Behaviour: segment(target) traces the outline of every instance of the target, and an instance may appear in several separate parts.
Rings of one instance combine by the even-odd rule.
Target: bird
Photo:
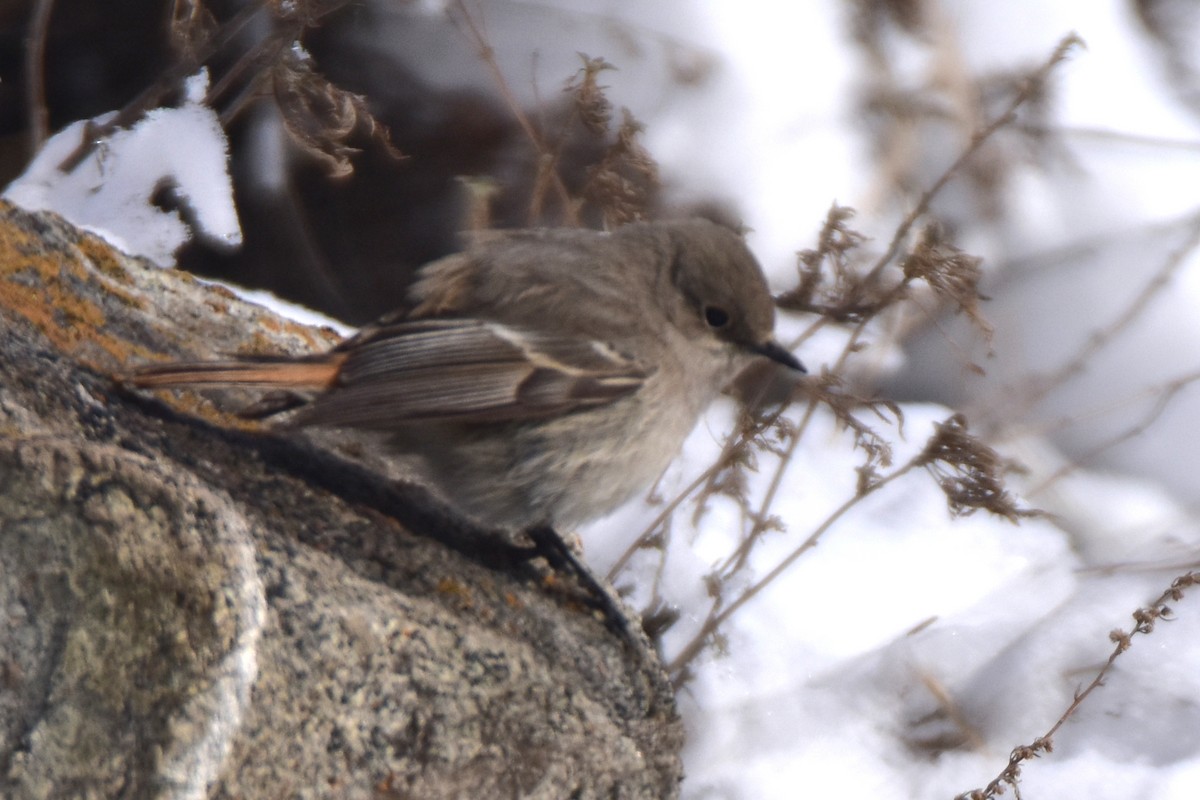
[[[481,231],[471,235],[465,250],[424,265],[397,309],[322,354],[252,356],[148,365],[135,370],[129,380],[140,388],[238,386],[283,392],[284,401],[264,404],[261,417],[288,412],[283,428],[338,427],[366,431],[394,453],[419,458],[420,470],[455,509],[480,524],[503,531],[569,529],[613,511],[658,478],[709,405],[744,367],[764,358],[795,374],[805,371],[800,361],[774,338],[775,305],[759,263],[736,230],[702,219],[630,223],[609,232],[568,228]]]

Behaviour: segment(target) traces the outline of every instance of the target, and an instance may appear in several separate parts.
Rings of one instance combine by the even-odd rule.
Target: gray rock
[[[296,351],[328,347],[332,335],[290,323],[179,273],[154,270],[57,220],[0,204],[0,704],[0,797],[658,798],[678,796],[682,734],[669,684],[648,641],[616,635],[583,604],[572,580],[521,561],[458,519],[419,486],[395,480],[390,467],[349,438],[284,436],[229,415],[245,398],[226,393],[144,396],[125,391],[110,375],[156,357],[192,357],[245,349]]]

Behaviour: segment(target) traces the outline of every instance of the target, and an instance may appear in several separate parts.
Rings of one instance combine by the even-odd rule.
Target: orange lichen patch
[[[285,335],[302,341],[303,345],[300,349],[312,353],[325,352],[343,339],[334,332],[326,329],[312,329],[302,324],[265,313],[255,317],[253,321],[254,328],[244,343],[237,348],[237,354],[245,356],[276,354],[281,352],[281,342]]]
[[[306,340],[313,350],[324,350],[342,341],[344,337],[330,328],[324,327],[315,329],[294,323],[295,328],[294,333]]]
[[[121,262],[115,255],[112,247],[98,237],[88,234],[81,236],[76,246],[85,258],[99,271],[110,278],[125,284],[132,285],[133,280]]]
[[[97,299],[112,293],[107,280],[101,281],[97,272],[84,259],[83,251],[74,247],[54,246],[0,218],[0,312],[10,312],[23,318],[62,352],[72,355],[88,366],[102,370],[112,367],[112,363],[126,363],[135,355],[145,355],[145,350],[104,332],[107,317]]]
[[[468,587],[459,580],[449,577],[440,579],[437,585],[437,591],[442,594],[456,599],[465,608],[470,608],[474,603],[471,593]]]
[[[238,295],[228,288],[218,283],[208,283],[208,288],[212,294],[227,300],[238,300]],[[217,301],[211,301],[215,303]]]
[[[219,316],[227,316],[232,313],[231,303],[237,303],[239,299],[236,294],[223,285],[215,283],[206,283],[205,288],[205,293],[202,301],[206,307]]]
[[[265,317],[260,321],[263,328],[268,331],[277,334],[283,332],[285,325],[284,320],[272,317]]]
[[[30,329],[43,337],[51,347],[81,365],[102,373],[125,374],[133,365],[172,360],[163,353],[188,353],[204,342],[196,341],[188,321],[210,314],[193,302],[176,310],[178,328],[156,313],[146,313],[162,293],[166,307],[177,307],[180,295],[179,283],[194,284],[195,279],[183,272],[153,270],[142,272],[97,237],[62,224],[48,214],[32,215],[0,200],[0,323]],[[290,322],[281,322],[265,310],[260,313],[251,312],[247,332],[254,331],[251,344],[237,348],[245,353],[282,353],[280,336],[271,337],[270,331],[285,331],[302,341],[312,343],[311,351],[327,350],[333,335]],[[250,402],[214,405],[193,392],[171,392],[169,403],[224,426],[261,427],[224,412],[222,408],[236,409]],[[233,313],[235,295],[221,286],[206,286],[203,294],[208,306],[220,314]],[[303,378],[322,380],[322,374]]]
[[[4,248],[0,253],[0,274],[7,274],[27,256],[35,255],[44,251],[45,247],[40,239],[18,227],[6,224],[7,220],[0,218],[0,248]],[[1,211],[4,204],[0,204]]]
[[[205,303],[208,307],[219,314],[223,315],[229,313],[229,307],[228,303],[222,301],[214,298],[206,298]],[[208,288],[214,291],[220,291],[224,288],[214,285]]]
[[[238,416],[235,410],[228,410],[216,404],[203,395],[193,390],[164,390],[152,390],[154,394],[165,403],[180,413],[199,418],[220,428],[233,428],[246,431],[262,431],[270,427],[259,420],[253,420]]]
[[[276,340],[269,337],[263,333],[260,325],[260,329],[253,331],[246,342],[238,348],[238,354],[243,356],[264,355],[279,352],[279,346]],[[267,320],[259,320],[264,326]]]
[[[110,246],[93,236],[85,234],[76,246],[82,258],[90,264],[94,271],[92,277],[102,278],[104,291],[110,296],[130,307],[141,310],[148,307],[145,299],[125,289],[123,285],[134,285],[133,280]]]
[[[314,328],[284,317],[270,316],[265,315],[258,320],[263,330],[274,334],[279,334],[293,336],[304,341],[308,350],[324,350],[341,341],[343,337],[331,329],[327,328]]]

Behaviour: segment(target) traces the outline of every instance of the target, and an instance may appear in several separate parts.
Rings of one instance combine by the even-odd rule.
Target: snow
[[[354,333],[356,329],[322,313],[283,299],[269,291],[258,289],[251,289],[238,285],[220,281],[203,280],[202,282],[223,287],[245,300],[262,306],[281,316],[307,326],[330,328],[343,336],[348,336]]]
[[[241,244],[241,233],[232,197],[232,188],[227,167],[228,146],[216,114],[201,102],[209,84],[206,70],[188,80],[182,106],[152,110],[129,130],[119,130],[97,143],[88,157],[72,171],[63,172],[59,166],[78,148],[88,134],[89,121],[76,122],[51,137],[22,175],[5,189],[3,198],[29,210],[53,210],[77,226],[96,233],[127,254],[142,256],[162,267],[173,266],[175,251],[190,239],[190,232],[178,212],[161,210],[150,202],[161,188],[171,186],[192,211],[200,229],[196,232],[217,245],[232,247]],[[97,125],[111,120],[112,114],[94,120]]]
[[[823,796],[843,798],[947,798],[985,784],[1002,770],[1012,749],[1045,733],[1113,652],[1109,631],[1132,628],[1131,614],[1200,562],[1198,392],[1181,392],[1153,427],[1046,483],[1075,457],[1126,431],[1150,412],[1165,382],[1195,370],[1200,262],[1194,251],[1173,271],[1149,310],[1041,405],[1022,404],[1017,388],[1031,373],[1055,369],[1119,314],[1194,231],[1200,158],[1200,121],[1177,100],[1127,2],[958,2],[931,4],[953,53],[898,36],[890,43],[905,81],[922,82],[948,56],[974,71],[1026,69],[1045,60],[1062,35],[1076,29],[1088,43],[1054,73],[1055,125],[1065,127],[1069,154],[1014,166],[999,219],[983,219],[953,186],[937,209],[958,226],[957,239],[988,257],[995,357],[988,359],[963,325],[936,326],[901,350],[875,330],[863,355],[915,401],[904,403],[904,428],[870,420],[894,445],[896,466],[905,463],[959,404],[1009,434],[1001,449],[1029,469],[1012,480],[1024,503],[1051,513],[1016,524],[983,513],[953,519],[934,480],[919,468],[857,504],[789,569],[725,622],[723,646],[702,652],[678,698],[688,731],[684,798],[738,800]],[[853,100],[866,73],[848,45],[844,2],[560,2],[482,3],[499,62],[517,92],[557,86],[578,67],[578,50],[616,62],[621,70],[605,75],[612,97],[647,123],[647,142],[677,197],[728,196],[751,227],[750,241],[776,285],[785,286],[834,200],[860,209],[858,220],[882,248],[900,212],[886,206]],[[1099,688],[1055,736],[1055,750],[1024,765],[1023,797],[1192,798],[1200,793],[1200,591],[1194,589],[1149,636],[1137,636]],[[55,137],[5,197],[30,208],[51,208],[127,249],[165,265],[188,235],[181,220],[146,203],[163,177],[178,183],[207,236],[233,244],[240,240],[225,164],[225,141],[196,84],[182,108],[156,111],[130,130],[117,133],[68,176],[56,170],[83,134],[79,123]],[[640,551],[616,579],[636,603],[658,598],[682,614],[663,640],[668,662],[699,632],[711,602],[703,579],[737,544],[746,521],[734,502],[714,498],[695,526],[687,503],[676,513],[664,552]],[[731,599],[779,563],[853,493],[861,454],[832,419],[818,411],[790,465],[773,508],[787,530],[770,533],[724,590]],[[381,31],[443,84],[491,85],[486,70],[466,70],[436,29],[409,21]],[[582,531],[588,559],[606,571],[662,507],[639,500]],[[733,421],[732,407],[718,404],[694,433],[656,491],[668,499],[711,463]],[[669,82],[666,37],[709,65],[708,79],[687,87]],[[960,150],[928,130],[918,140],[927,185]],[[834,358],[845,339],[827,330],[805,344],[800,354],[813,371]],[[948,343],[987,365],[988,378],[967,378],[961,362],[943,355]],[[761,498],[776,463],[763,455],[749,493]],[[781,339],[801,333],[801,320],[780,320]],[[538,42],[537,79],[530,80],[529,40]]]

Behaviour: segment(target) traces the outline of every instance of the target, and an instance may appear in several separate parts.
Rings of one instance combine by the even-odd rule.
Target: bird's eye
[[[704,316],[707,323],[710,327],[719,329],[725,327],[729,322],[729,314],[724,309],[714,306],[706,306],[704,309]]]

